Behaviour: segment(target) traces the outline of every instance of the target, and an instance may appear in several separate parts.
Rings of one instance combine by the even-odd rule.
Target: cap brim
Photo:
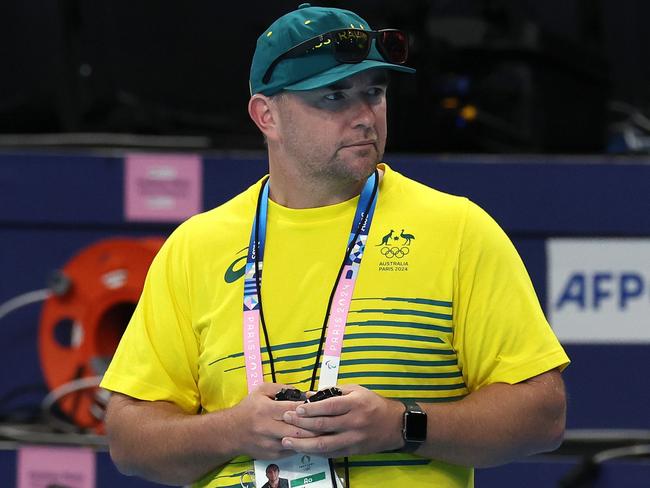
[[[341,64],[309,78],[284,87],[284,90],[291,91],[299,91],[310,90],[325,87],[343,79],[370,69],[380,68],[409,73],[416,73],[415,69],[409,67],[370,59],[367,59],[359,63],[349,64]]]

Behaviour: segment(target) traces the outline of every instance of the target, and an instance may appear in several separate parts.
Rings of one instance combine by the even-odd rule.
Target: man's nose
[[[354,128],[369,128],[374,127],[376,117],[373,105],[368,100],[361,98],[352,106],[353,116],[352,124]]]

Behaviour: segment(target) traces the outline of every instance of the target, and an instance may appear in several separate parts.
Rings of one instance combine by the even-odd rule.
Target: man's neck
[[[276,164],[270,159],[269,164],[270,168],[269,189],[269,194],[272,201],[287,208],[301,209],[306,208],[314,208],[332,205],[352,199],[360,194],[366,181],[368,175],[357,178],[337,178],[330,175],[321,174],[317,175],[304,174],[292,166]],[[378,167],[381,179],[383,173],[382,169]]]
[[[297,209],[322,207],[339,203],[349,200],[354,197],[359,195],[364,185],[365,181],[357,182],[343,182],[339,184],[328,184],[322,181],[316,182],[312,182],[302,179],[296,179],[288,180],[276,177],[272,173],[269,180],[269,190],[270,198],[276,203],[285,207]]]
[[[325,172],[315,174],[306,172],[304,168],[298,164],[287,164],[288,157],[277,157],[270,151],[269,156],[269,197],[276,203],[284,207],[298,209],[323,207],[347,201],[359,195],[373,169],[368,168],[368,174],[356,176],[340,177]],[[379,179],[383,176],[383,169],[379,165]]]

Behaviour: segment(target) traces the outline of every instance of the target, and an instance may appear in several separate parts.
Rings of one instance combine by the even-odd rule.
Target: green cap
[[[261,93],[270,96],[283,90],[296,91],[313,89],[327,86],[339,80],[372,68],[384,68],[411,73],[416,72],[412,68],[387,62],[380,54],[373,42],[371,49],[366,59],[358,63],[339,63],[330,51],[326,51],[296,58],[287,58],[280,61],[275,67],[268,83],[263,82],[264,75],[269,67],[277,57],[304,41],[336,29],[354,28],[371,30],[367,22],[356,14],[350,11],[336,8],[314,7],[307,3],[303,3],[297,9],[279,18],[258,38],[250,73],[250,88],[251,94]]]

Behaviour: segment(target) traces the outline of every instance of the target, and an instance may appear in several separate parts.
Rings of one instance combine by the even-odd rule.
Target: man
[[[105,418],[112,457],[121,471],[172,484],[196,482],[198,486],[234,486],[256,460],[285,460],[291,455],[332,458],[340,478],[346,477],[352,487],[382,486],[473,487],[473,467],[490,466],[558,447],[564,433],[565,397],[560,372],[569,362],[546,322],[525,269],[509,239],[486,213],[464,198],[447,195],[400,176],[382,161],[386,138],[387,70],[405,71],[406,39],[400,31],[372,32],[364,20],[350,11],[304,5],[277,20],[259,38],[251,69],[249,114],[268,142],[269,176],[224,205],[188,220],[167,240],[151,267],[140,302],[102,384],[114,392]],[[337,384],[344,394],[316,402],[275,401],[275,395],[288,384],[305,391]],[[246,258],[245,272],[236,265]]]
[[[278,465],[272,463],[267,466],[266,471],[266,476],[268,480],[261,488],[289,488],[288,479],[280,477],[280,471]]]

